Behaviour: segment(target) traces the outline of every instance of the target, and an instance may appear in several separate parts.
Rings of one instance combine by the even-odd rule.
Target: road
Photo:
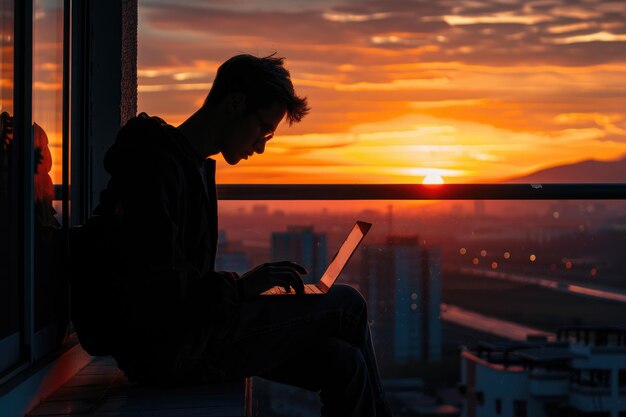
[[[456,306],[443,303],[441,305],[441,319],[464,327],[491,334],[508,339],[522,341],[526,340],[528,335],[539,336],[545,336],[548,341],[552,341],[556,340],[556,335],[551,333],[519,324],[487,316]]]
[[[465,274],[472,275],[537,286],[551,290],[565,293],[596,298],[613,301],[626,304],[626,291],[612,288],[590,285],[581,285],[580,283],[563,280],[558,280],[512,273],[508,273],[478,268],[470,268],[464,267],[454,271]]]

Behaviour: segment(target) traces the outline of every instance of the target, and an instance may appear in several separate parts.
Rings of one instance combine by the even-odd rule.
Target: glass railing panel
[[[306,264],[310,270],[323,270],[356,220],[372,222],[372,228],[337,282],[357,288],[368,302],[369,318],[384,384],[396,410],[406,410],[413,415],[444,406],[461,411],[473,407],[480,413],[499,405],[503,409],[550,407],[549,399],[579,392],[578,385],[589,383],[619,384],[620,361],[626,354],[626,333],[622,319],[626,314],[626,264],[622,254],[626,233],[625,202],[600,200],[495,201],[491,200],[402,202],[398,201],[258,201],[220,201],[220,249],[217,264],[242,272],[259,263],[287,258]],[[316,394],[255,378],[255,403],[266,413],[316,415],[320,403]],[[526,388],[513,381],[523,373]],[[467,377],[470,367],[479,379]],[[318,271],[305,279],[310,282],[319,275]],[[585,407],[565,402],[563,406]],[[607,366],[596,369],[600,360]]]

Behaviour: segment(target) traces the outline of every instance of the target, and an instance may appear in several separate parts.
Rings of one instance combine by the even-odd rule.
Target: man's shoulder
[[[159,125],[164,126],[168,125],[168,123],[163,119],[157,116],[151,116],[149,115],[145,112],[141,112],[134,118],[145,121],[150,121],[154,123],[158,123]]]
[[[145,113],[140,113],[140,114],[128,120],[126,124],[121,128],[119,135],[122,138],[131,137],[137,139],[154,136],[167,136],[167,127],[169,126],[162,118],[155,116],[150,116]]]
[[[179,164],[182,158],[177,141],[172,135],[170,130],[175,129],[157,117],[151,117],[143,113],[130,119],[119,131],[115,141],[107,152],[104,161],[104,167],[111,175],[115,174],[139,171],[147,169],[160,169],[164,170],[174,167]]]
[[[178,130],[160,118],[155,116],[150,116],[145,113],[142,113],[132,118],[120,129],[113,147],[131,153],[137,151],[144,155],[151,154],[165,153],[176,157],[180,152],[179,137],[174,133]]]

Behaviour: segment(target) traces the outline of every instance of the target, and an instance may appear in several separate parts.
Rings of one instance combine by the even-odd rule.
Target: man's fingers
[[[298,273],[293,273],[291,279],[292,287],[293,287],[297,294],[303,294],[304,292],[304,284],[302,279]]]
[[[287,293],[291,292],[291,289],[290,284],[287,280],[278,278],[273,278],[271,282],[272,282],[272,287],[278,286],[284,288]]]
[[[297,264],[294,263],[294,266],[299,273],[302,274],[308,274],[308,272],[306,268],[301,265]]]
[[[301,294],[304,292],[304,283],[298,273],[292,270],[283,270],[272,274],[273,282],[279,282],[275,285],[285,286],[286,285],[292,287],[296,293]]]
[[[289,261],[282,261],[263,264],[258,266],[241,277],[250,281],[251,285],[255,285],[260,289],[267,286],[270,288],[275,286],[279,286],[285,288],[286,292],[291,292],[291,287],[298,294],[304,293],[304,283],[299,274],[306,273],[306,269],[299,264]]]
[[[291,261],[276,261],[278,262],[265,263],[258,266],[251,271],[250,272],[256,271],[264,269],[265,270],[270,270],[277,268],[283,268],[285,267],[294,269],[301,274],[308,274],[306,268],[299,264]]]
[[[291,266],[275,266],[271,271],[273,276],[285,281],[289,283],[296,293],[301,294],[304,292],[304,283],[298,272]]]
[[[308,274],[308,272],[305,267],[297,263],[290,261],[280,261],[278,262],[274,262],[273,264],[277,266],[290,267],[294,268],[295,270],[301,274]]]
[[[291,262],[287,262],[287,264],[278,266],[274,266],[276,272],[277,271],[287,270],[292,271],[298,274],[308,274],[308,271],[302,266],[296,263]]]
[[[304,285],[303,281],[298,273],[292,270],[291,270],[286,273],[285,272],[284,278],[293,288],[297,294],[302,294],[304,291]]]

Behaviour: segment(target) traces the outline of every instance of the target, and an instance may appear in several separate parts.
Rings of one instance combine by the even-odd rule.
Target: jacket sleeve
[[[237,275],[233,273],[212,271],[203,275],[187,261],[182,233],[184,221],[194,221],[184,218],[187,188],[182,166],[167,152],[158,146],[146,149],[125,145],[121,140],[120,147],[111,149],[113,161],[108,164],[112,171],[111,185],[116,191],[116,198],[112,208],[115,219],[107,233],[114,244],[122,274],[125,278],[123,286],[131,301],[131,317],[141,321],[157,320],[162,323],[172,322],[172,326],[180,326],[182,322],[193,326],[197,320],[219,323],[228,322],[234,315],[240,298],[236,283]],[[126,135],[133,133],[121,131]]]

